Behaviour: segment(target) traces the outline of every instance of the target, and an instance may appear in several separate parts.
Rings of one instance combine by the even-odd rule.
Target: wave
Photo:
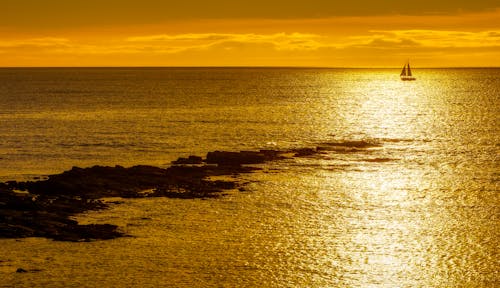
[[[363,159],[360,161],[367,162],[378,163],[389,162],[398,160],[400,159],[392,158],[369,158],[367,159]]]
[[[412,142],[415,140],[413,139],[397,138],[380,138],[381,141],[386,142],[393,143],[408,142]]]
[[[363,150],[371,148],[375,148],[382,147],[382,144],[376,141],[372,140],[350,140],[346,141],[325,142],[320,144],[317,148],[318,150],[329,151],[340,151],[345,152]]]
[[[61,143],[57,145],[64,148],[83,147],[97,147],[114,148],[133,147],[137,146],[137,144],[127,143],[83,143],[73,144]]]

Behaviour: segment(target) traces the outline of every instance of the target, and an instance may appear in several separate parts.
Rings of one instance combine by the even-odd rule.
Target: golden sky
[[[310,0],[306,1],[280,0],[179,0],[0,0],[0,66],[240,66],[306,66],[341,67],[399,67],[409,58],[416,67],[500,66],[500,0],[425,0],[415,1],[387,0],[383,1],[363,0]]]

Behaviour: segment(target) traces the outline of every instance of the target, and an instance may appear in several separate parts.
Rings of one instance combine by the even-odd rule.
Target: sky
[[[0,67],[63,66],[296,66],[319,67],[400,67],[409,59],[415,67],[500,67],[500,1],[496,0],[421,0],[417,1],[385,0],[309,0],[305,1],[281,0],[185,0],[179,1],[155,0],[0,0]]]

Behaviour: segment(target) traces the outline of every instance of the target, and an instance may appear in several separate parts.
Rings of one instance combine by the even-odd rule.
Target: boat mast
[[[408,76],[412,76],[411,70],[410,67],[409,61],[408,59],[407,68],[407,74]]]

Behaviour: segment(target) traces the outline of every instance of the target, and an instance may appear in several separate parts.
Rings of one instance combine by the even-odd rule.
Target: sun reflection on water
[[[425,221],[414,212],[422,205],[417,195],[411,195],[422,185],[420,176],[400,170],[395,166],[389,171],[360,171],[348,177],[342,177],[342,185],[352,193],[343,194],[351,199],[347,200],[349,206],[341,209],[346,220],[346,234],[345,241],[346,253],[352,260],[351,268],[355,271],[360,268],[359,273],[363,275],[371,275],[369,280],[350,283],[357,285],[370,282],[376,279],[379,284],[393,285],[402,279],[410,279],[421,273],[426,251],[418,246],[420,234],[425,225]]]
[[[430,79],[439,75],[422,73],[421,79],[414,82],[404,82],[392,79],[386,71],[357,82],[355,87],[347,86],[343,88],[352,96],[343,103],[355,112],[343,115],[341,127],[350,127],[350,133],[335,133],[337,138],[370,139],[382,144],[380,148],[368,149],[355,155],[330,155],[338,163],[347,163],[346,171],[340,175],[333,173],[325,179],[324,185],[346,199],[336,199],[345,225],[341,253],[335,254],[350,265],[344,274],[353,279],[348,283],[355,286],[370,283],[382,286],[398,287],[399,283],[413,283],[423,287],[437,286],[478,285],[474,279],[492,279],[494,273],[486,255],[495,254],[495,242],[490,239],[496,226],[484,225],[497,208],[499,198],[492,186],[475,187],[478,180],[474,175],[481,171],[488,174],[491,168],[490,161],[484,161],[484,149],[492,150],[491,146],[480,148],[475,142],[470,144],[471,133],[483,139],[485,130],[481,125],[492,128],[490,123],[479,124],[477,115],[490,115],[492,109],[475,105],[467,106],[469,99],[462,94],[449,94],[454,84],[449,78]],[[331,129],[335,132],[339,122],[332,122]],[[381,157],[389,161],[365,161]],[[338,224],[331,227],[333,233],[338,233]],[[456,89],[471,90],[457,85]],[[484,163],[478,167],[473,163]],[[468,124],[462,119],[470,119]]]
[[[443,245],[443,240],[439,233],[447,230],[447,220],[435,211],[435,201],[443,201],[440,195],[435,199],[425,194],[435,187],[434,181],[443,177],[433,167],[418,165],[428,160],[413,152],[429,146],[427,136],[430,132],[435,133],[435,121],[441,117],[428,102],[431,88],[425,81],[405,82],[384,78],[387,73],[381,73],[380,77],[374,77],[351,89],[355,98],[351,107],[355,111],[350,118],[345,118],[346,126],[355,127],[361,137],[375,140],[384,144],[382,148],[362,152],[362,156],[335,156],[357,161],[352,173],[345,173],[340,177],[332,175],[332,183],[323,183],[327,187],[336,187],[347,191],[341,194],[348,198],[340,208],[346,225],[343,238],[345,251],[339,254],[350,261],[350,273],[355,272],[365,277],[354,277],[350,284],[355,285],[373,283],[383,286],[394,286],[403,280],[418,279],[420,284],[450,283],[443,279],[433,279],[433,270],[440,269],[441,261],[436,259],[436,254],[449,253]],[[380,155],[391,160],[383,163],[363,162],[363,157],[373,158]],[[331,233],[339,230],[336,225]],[[450,187],[450,183],[444,183],[444,187]]]

